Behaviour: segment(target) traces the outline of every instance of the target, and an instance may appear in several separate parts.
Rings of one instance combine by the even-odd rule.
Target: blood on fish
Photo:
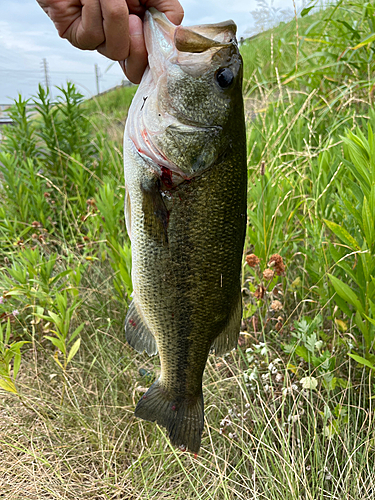
[[[141,131],[141,135],[145,142],[149,145],[150,145],[147,134],[146,130],[145,129]]]
[[[163,166],[161,166],[161,170],[162,174],[161,176],[161,180],[167,188],[172,188],[173,186],[172,174],[171,170],[170,170]]]

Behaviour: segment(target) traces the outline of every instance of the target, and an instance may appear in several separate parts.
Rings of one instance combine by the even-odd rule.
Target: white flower
[[[309,389],[314,390],[316,389],[318,385],[318,381],[316,378],[312,377],[305,377],[300,380],[301,386],[302,384],[303,389]]]

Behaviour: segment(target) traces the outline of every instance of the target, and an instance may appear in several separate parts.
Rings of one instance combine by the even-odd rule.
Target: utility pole
[[[95,64],[95,70],[96,84],[97,94],[100,94],[100,84],[99,86],[100,71],[98,65],[99,64]]]
[[[48,70],[48,63],[46,58],[43,58],[42,64],[43,64],[44,75],[45,83],[46,90],[48,91],[50,87],[50,82]]]

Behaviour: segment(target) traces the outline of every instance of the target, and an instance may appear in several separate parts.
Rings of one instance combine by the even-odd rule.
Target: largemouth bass
[[[136,405],[135,416],[156,422],[167,429],[172,444],[194,452],[199,451],[204,423],[204,408],[202,390],[202,377],[210,350],[222,355],[236,346],[240,329],[241,312],[240,274],[246,223],[246,194],[247,190],[246,141],[242,93],[242,62],[235,37],[236,27],[233,21],[187,28],[173,25],[165,16],[154,9],[146,12],[144,31],[150,62],[131,105],[126,125],[124,142],[126,194],[125,199],[126,223],[132,246],[132,278],[134,291],[125,326],[127,342],[138,351],[160,356],[161,375]]]

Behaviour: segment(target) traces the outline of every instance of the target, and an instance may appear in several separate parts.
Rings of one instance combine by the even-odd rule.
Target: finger
[[[80,16],[76,15],[74,19],[63,33],[60,33],[60,36],[67,39],[75,46],[81,49],[88,50],[96,49],[105,39],[104,30],[103,30],[101,9],[99,0],[81,0],[82,6]]]
[[[102,54],[111,59],[119,61],[127,58],[129,54],[129,11],[127,5],[126,0],[100,0],[105,41],[96,49]]]
[[[184,16],[184,11],[180,3],[176,0],[146,0],[145,4],[147,8],[154,7],[158,10],[166,15],[170,21],[176,25],[181,24]]]
[[[178,0],[128,0],[129,13],[136,14],[142,16],[149,7],[154,7],[161,12],[165,13],[170,21],[177,25],[181,23],[184,15],[184,12],[182,7]]]
[[[125,74],[130,81],[134,83],[139,83],[141,79],[148,62],[146,49],[143,32],[143,24],[141,19],[135,15],[129,15],[130,48],[129,56],[126,60],[121,62],[120,64]]]

